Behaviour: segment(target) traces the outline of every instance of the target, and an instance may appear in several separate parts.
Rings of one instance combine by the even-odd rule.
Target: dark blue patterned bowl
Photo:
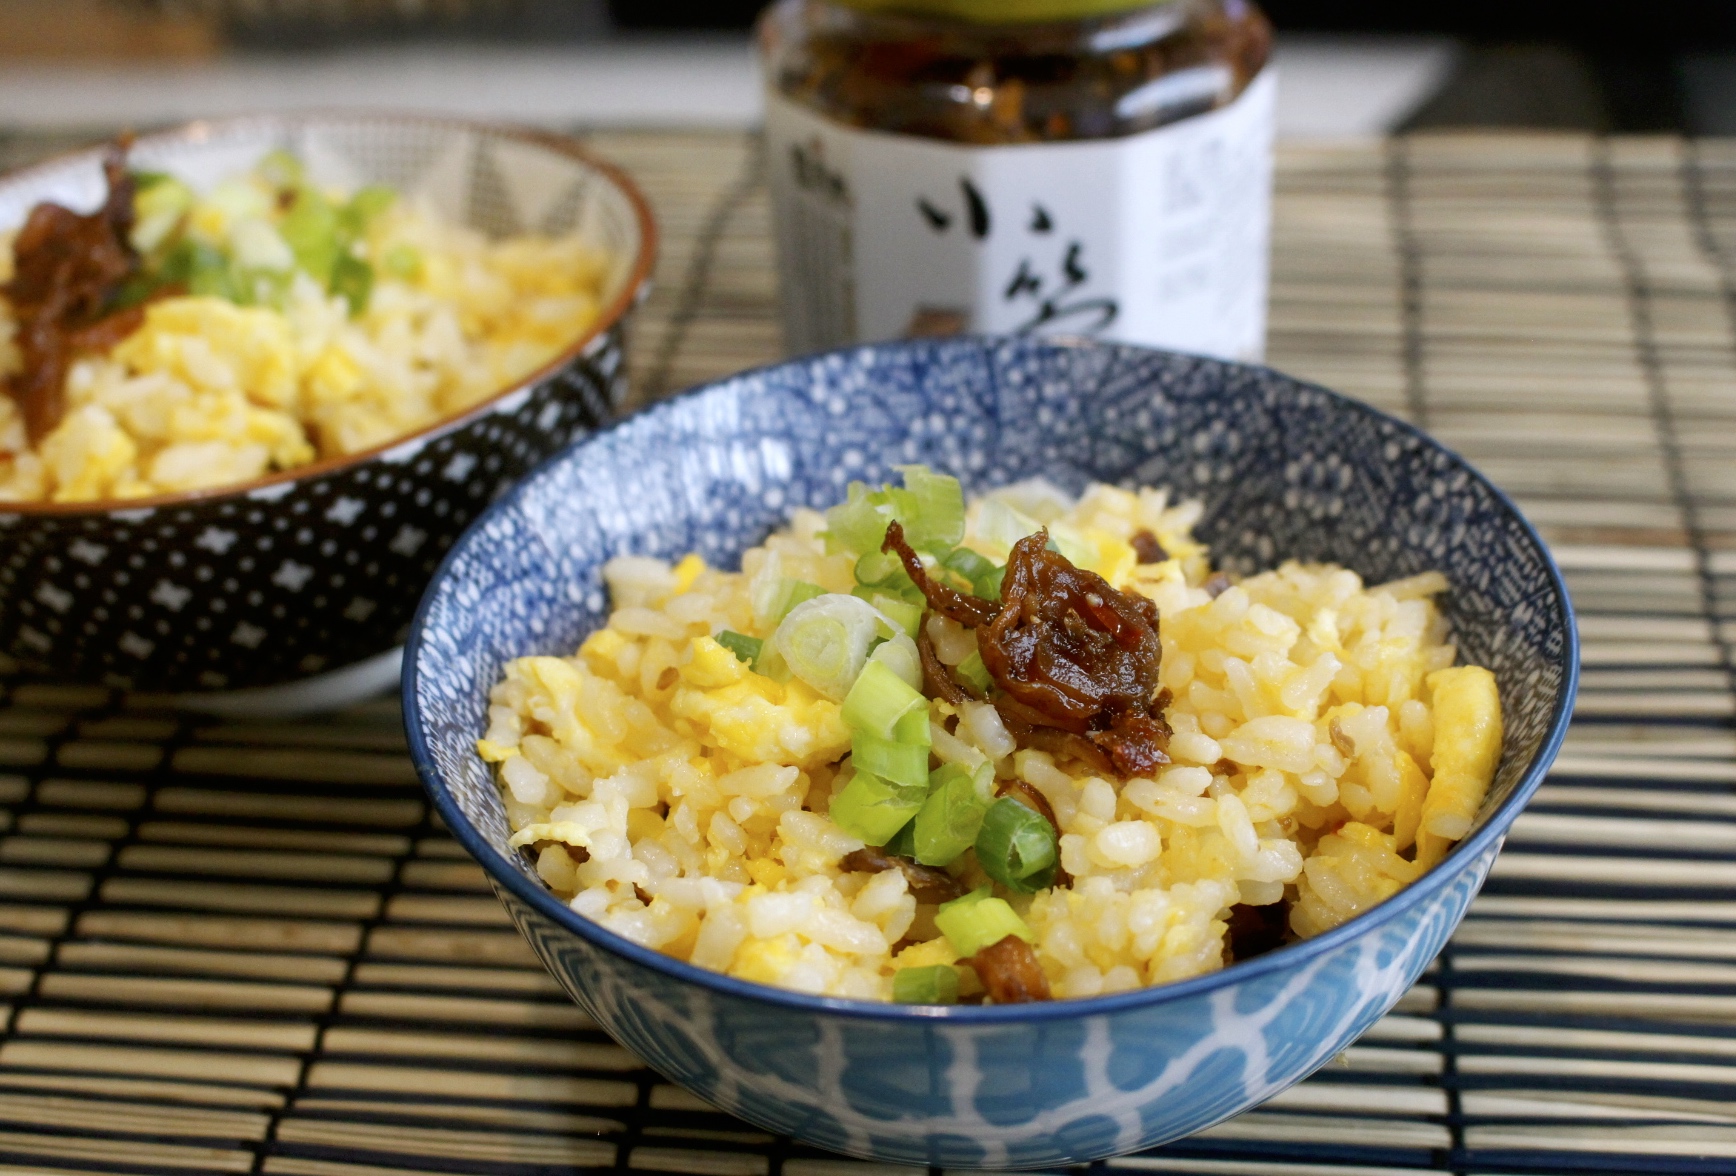
[[[293,150],[318,182],[342,188],[386,183],[454,221],[493,234],[583,232],[618,260],[598,322],[548,364],[478,405],[369,451],[314,463],[245,485],[116,503],[0,503],[0,667],[139,690],[203,693],[191,705],[303,710],[385,685],[395,674],[390,651],[401,642],[420,592],[452,541],[484,507],[539,461],[611,417],[626,393],[622,342],[626,317],[647,289],[656,236],[648,206],[627,177],[558,136],[436,118],[378,115],[313,114],[235,118],[140,137],[130,157],[137,168],[172,172],[201,189],[250,168],[273,148]],[[102,200],[101,148],[92,148],[0,177],[0,232],[14,229],[44,199],[87,211]]]
[[[861,1157],[951,1167],[1032,1167],[1084,1161],[1179,1139],[1257,1104],[1323,1065],[1386,1012],[1441,948],[1485,878],[1502,838],[1554,757],[1571,714],[1578,650],[1566,588],[1541,542],[1510,502],[1459,458],[1408,426],[1332,393],[1267,370],[1114,345],[963,339],[872,345],[748,373],[655,408],[549,461],[461,537],[424,598],[405,658],[404,705],[413,758],[444,821],[482,864],[520,930],[577,1002],[626,1047],[712,1104],[768,1129]],[[511,657],[570,651],[607,617],[601,562],[626,552],[675,558],[691,550],[727,567],[799,505],[823,507],[841,499],[850,478],[878,481],[909,461],[956,473],[973,492],[1041,473],[1076,491],[1088,480],[1167,487],[1207,503],[1198,531],[1224,565],[1247,573],[1290,556],[1340,562],[1375,582],[1437,568],[1453,582],[1444,600],[1465,658],[1494,669],[1506,712],[1505,754],[1477,827],[1441,864],[1396,897],[1331,932],[1197,979],[1095,999],[999,1007],[909,1007],[805,996],[723,977],[629,943],[566,908],[514,851],[490,769],[475,753],[489,691]]]

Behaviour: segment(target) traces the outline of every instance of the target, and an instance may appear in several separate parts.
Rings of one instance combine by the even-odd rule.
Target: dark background
[[[1297,35],[1417,35],[1454,37],[1461,47],[1453,77],[1411,118],[1409,126],[1504,126],[1639,132],[1736,133],[1736,0],[1586,0],[1574,4],[1529,0],[1267,0],[1262,4],[1281,32]],[[762,0],[329,0],[201,0],[224,14],[225,40],[240,48],[278,50],[371,39],[451,38],[540,42],[676,32],[738,32],[750,26]],[[141,0],[165,6],[177,0]]]
[[[1411,126],[1496,125],[1626,131],[1728,132],[1736,129],[1736,0],[1593,0],[1572,4],[1484,0],[1264,0],[1262,5],[1280,31],[1302,33],[1447,35],[1461,40],[1464,47],[1454,78],[1411,119]],[[707,2],[611,0],[609,12],[617,28],[746,27],[761,6],[751,0],[714,0]]]

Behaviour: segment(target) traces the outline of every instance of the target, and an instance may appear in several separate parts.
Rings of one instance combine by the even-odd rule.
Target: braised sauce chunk
[[[1052,995],[1047,978],[1030,944],[1015,935],[1008,935],[996,943],[981,950],[967,961],[976,972],[983,986],[996,1004],[1026,1003],[1052,1000]]]
[[[949,669],[939,659],[927,634],[925,627],[919,625],[916,641],[923,675],[925,692],[931,697],[941,698],[956,706],[971,700],[971,695],[964,684],[956,680]]]
[[[919,903],[941,903],[962,897],[969,889],[943,869],[923,865],[908,857],[886,853],[882,848],[869,846],[852,852],[841,859],[840,868],[847,872],[878,873],[891,869],[898,869],[904,874],[909,891]]]
[[[1140,564],[1154,564],[1170,558],[1154,533],[1147,529],[1142,529],[1134,534],[1129,541]]]
[[[1030,728],[1051,728],[1085,738],[1100,749],[1121,778],[1147,774],[1168,761],[1166,750],[1170,731],[1155,703],[1161,654],[1156,606],[1144,597],[1115,590],[1100,575],[1078,567],[1047,547],[1047,533],[1042,530],[1017,542],[1007,562],[999,604],[959,592],[929,577],[896,521],[889,525],[882,550],[896,553],[932,609],[978,631],[980,656],[1000,693],[995,702],[1003,715]]]
[[[978,628],[991,624],[1001,610],[1001,606],[980,597],[960,592],[934,580],[928,575],[919,558],[906,540],[902,523],[893,520],[888,526],[881,550],[898,556],[907,573],[922,592],[930,608],[967,627]]]
[[[111,147],[103,166],[109,192],[101,208],[86,216],[49,202],[35,206],[14,241],[14,278],[0,287],[18,322],[17,342],[23,361],[23,369],[6,380],[6,389],[18,406],[33,445],[59,424],[65,409],[64,381],[72,359],[79,353],[106,350],[137,328],[144,319],[139,308],[112,311],[115,296],[139,264],[128,238],[133,224],[134,182],[125,165],[127,145],[124,141]]]

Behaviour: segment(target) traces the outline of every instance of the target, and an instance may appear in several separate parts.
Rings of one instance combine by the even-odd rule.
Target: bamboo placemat
[[[1284,149],[1279,167],[1271,362],[1421,422],[1512,490],[1555,547],[1582,611],[1586,683],[1566,749],[1452,945],[1395,1012],[1325,1072],[1259,1109],[1183,1143],[1104,1165],[1115,1170],[1244,1174],[1736,1172],[1736,463],[1736,144],[1489,135],[1410,138],[1382,146]],[[0,989],[0,1168],[369,1176],[391,1172],[540,1173],[575,1167],[751,1176],[872,1176],[868,1167],[795,1147],[718,1114],[642,1068],[563,997],[507,923],[480,874],[430,817],[405,756],[392,700],[315,723],[227,724],[178,717],[149,698],[14,682],[0,707]],[[643,181],[666,231],[659,288],[639,317],[632,358],[642,398],[778,357],[766,200],[752,141],[744,136],[610,133],[592,139]],[[12,136],[0,148],[14,162],[57,145]]]

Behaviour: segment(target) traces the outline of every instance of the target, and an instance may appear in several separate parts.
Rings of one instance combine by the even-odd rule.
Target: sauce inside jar
[[[1174,0],[1079,18],[1009,23],[922,15],[920,2],[891,7],[816,0],[787,0],[771,9],[761,29],[780,93],[809,108],[848,125],[964,143],[1003,144],[1102,138],[1138,133],[1233,102],[1265,65],[1270,54],[1271,26],[1256,8],[1242,0]],[[938,4],[935,9],[1001,9],[1014,6]],[[1045,6],[1056,11],[1097,6],[1062,3]]]

